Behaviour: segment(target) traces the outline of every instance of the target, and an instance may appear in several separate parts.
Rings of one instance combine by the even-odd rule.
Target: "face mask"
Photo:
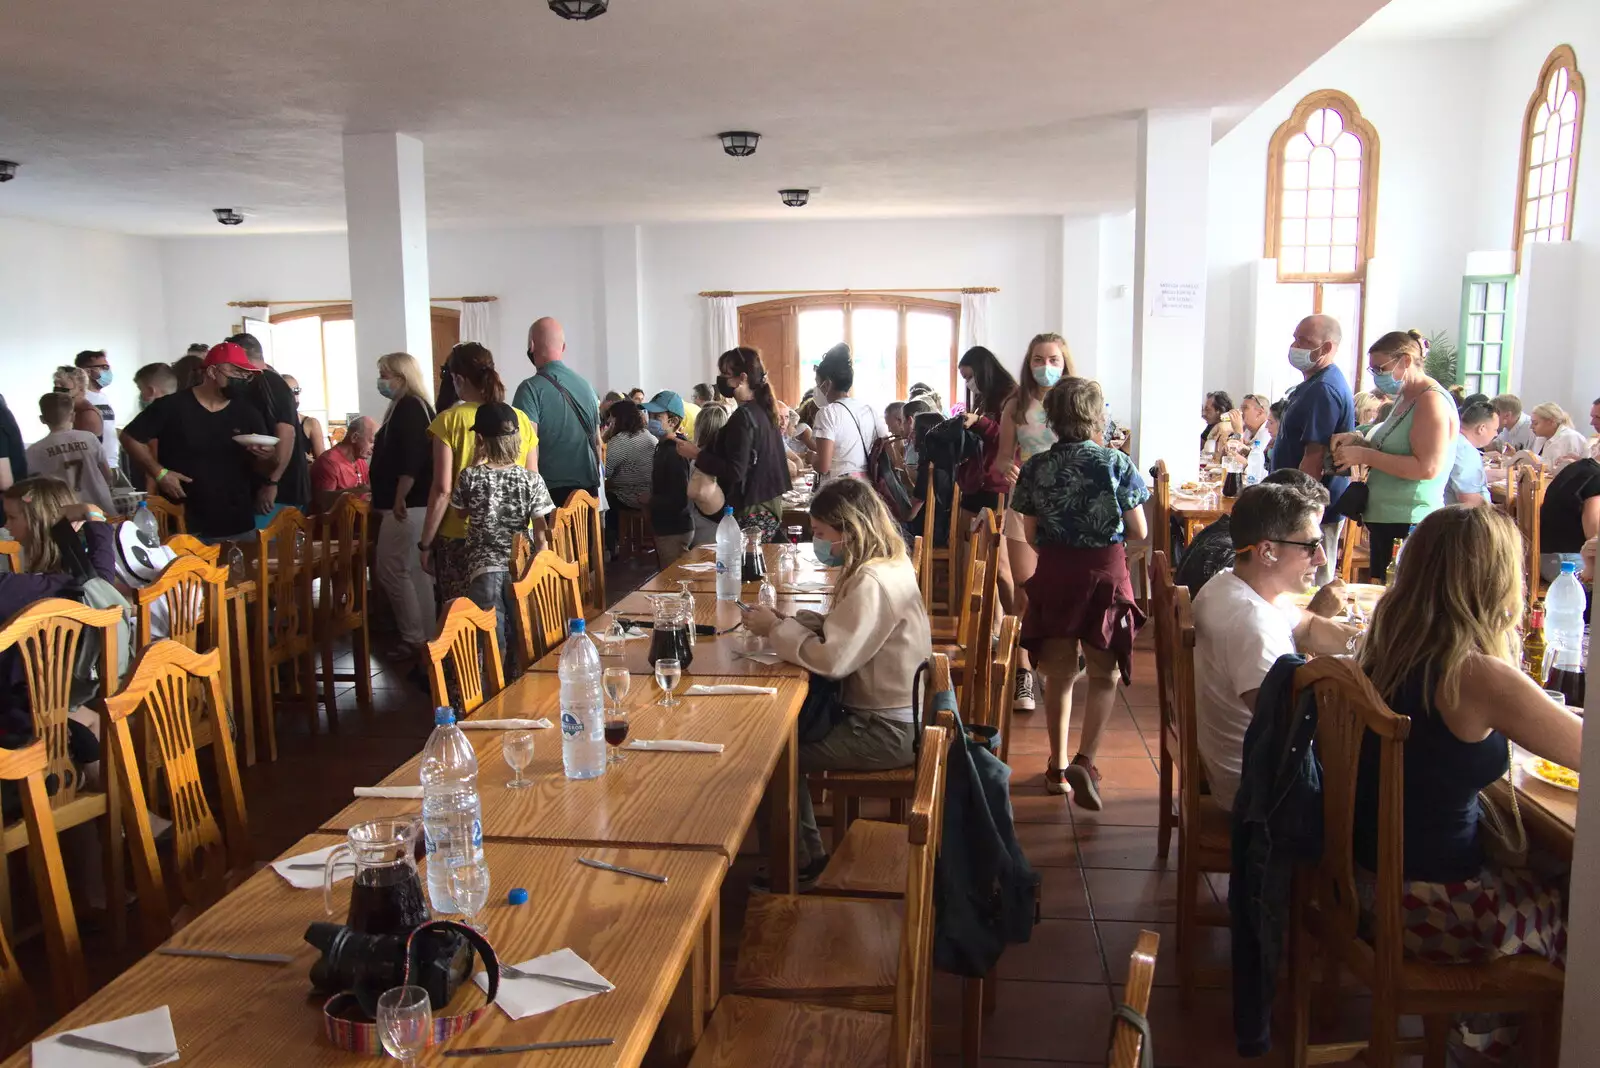
[[[719,376],[716,383],[717,392],[722,397],[731,399],[735,397],[735,387],[729,384]]]
[[[1384,394],[1391,397],[1398,396],[1402,388],[1402,382],[1390,372],[1374,372],[1374,384],[1377,389]]]
[[[1302,372],[1311,370],[1315,364],[1314,350],[1290,347],[1288,358],[1292,367]]]
[[[659,439],[667,437],[667,429],[662,422],[656,419],[648,420],[647,428],[652,435]]]
[[[1042,366],[1036,366],[1031,370],[1036,383],[1046,388],[1052,387],[1062,378],[1062,369],[1056,366],[1047,364]]]
[[[815,554],[820,564],[826,567],[835,567],[842,564],[842,555],[834,542],[821,538],[814,538],[812,543]]]
[[[61,393],[70,393],[70,388],[66,386],[57,385],[53,387],[52,392]]]
[[[380,395],[386,399],[392,399],[393,395],[393,388],[387,379],[381,378],[377,381],[377,390]]]
[[[249,379],[237,379],[229,377],[225,382],[223,387],[225,395],[231,400],[242,400],[249,397],[251,383]]]
[[[109,367],[104,369],[100,369],[92,373],[96,385],[101,388],[111,385],[114,378],[112,370]]]

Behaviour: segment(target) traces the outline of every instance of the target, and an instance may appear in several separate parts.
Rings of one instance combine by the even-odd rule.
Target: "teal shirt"
[[[1363,518],[1367,523],[1415,524],[1432,512],[1443,506],[1445,489],[1452,467],[1447,461],[1434,478],[1423,481],[1404,479],[1373,469],[1368,474],[1369,499]],[[1412,422],[1416,408],[1414,404],[1396,421],[1394,412],[1370,434],[1369,445],[1388,455],[1414,455],[1411,443]],[[1450,397],[1435,385],[1430,390],[1441,392],[1449,402]]]
[[[600,477],[591,443],[598,426],[598,397],[587,381],[562,361],[548,363],[541,372],[523,381],[516,390],[512,404],[536,424],[539,443],[539,471],[550,490],[583,488],[593,492],[599,487]],[[558,388],[549,379],[555,377],[585,414],[582,421]]]

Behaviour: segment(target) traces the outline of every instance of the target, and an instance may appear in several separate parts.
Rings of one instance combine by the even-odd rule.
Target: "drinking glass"
[[[673,698],[673,692],[681,676],[681,664],[676,658],[663,658],[655,662],[655,680],[657,685],[663,692],[663,698],[659,703],[660,707],[677,707],[681,702]]]
[[[481,933],[485,928],[476,919],[477,913],[486,905],[490,886],[490,877],[487,864],[481,860],[460,862],[450,868],[451,893],[466,925]]]
[[[788,525],[786,529],[788,544],[785,555],[792,561],[799,561],[799,543],[803,534],[803,528],[798,525]]]
[[[514,730],[506,732],[503,738],[502,749],[503,757],[514,773],[511,781],[507,783],[507,789],[522,789],[532,785],[531,781],[523,777],[523,771],[531,762],[534,756],[535,736],[531,730]]]
[[[621,751],[628,735],[628,711],[619,701],[606,713],[604,723],[604,734],[608,747],[607,764],[617,765],[623,763],[625,759]]]
[[[622,702],[629,692],[631,687],[631,675],[626,668],[609,667],[603,671],[603,683],[605,694],[610,700],[614,708],[620,708]]]
[[[384,992],[378,1000],[376,1018],[383,1046],[390,1055],[407,1065],[412,1064],[426,1047],[432,1030],[432,1016],[429,995],[424,988],[416,986],[399,986]]]

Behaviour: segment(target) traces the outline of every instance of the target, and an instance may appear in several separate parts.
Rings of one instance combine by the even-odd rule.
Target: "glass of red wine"
[[[631,686],[631,676],[625,668],[607,668],[603,674],[603,684],[606,695],[611,699],[610,706],[605,710],[604,734],[608,747],[608,764],[619,764],[625,761],[620,750],[628,735],[628,716],[623,701]]]

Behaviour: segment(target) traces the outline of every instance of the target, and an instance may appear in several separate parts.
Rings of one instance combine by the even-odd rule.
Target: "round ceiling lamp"
[[[790,207],[803,207],[808,203],[810,190],[801,188],[779,190],[779,194],[784,204]]]
[[[607,12],[609,0],[548,0],[549,8],[558,15],[567,20],[582,21],[592,20]]]
[[[748,157],[754,154],[756,150],[761,137],[759,133],[746,131],[721,132],[718,136],[727,155],[738,158]]]
[[[12,161],[8,161],[0,160],[0,183],[11,181],[16,175],[18,164]]]
[[[216,208],[212,210],[219,223],[226,226],[236,226],[243,223],[245,216],[235,208]]]

